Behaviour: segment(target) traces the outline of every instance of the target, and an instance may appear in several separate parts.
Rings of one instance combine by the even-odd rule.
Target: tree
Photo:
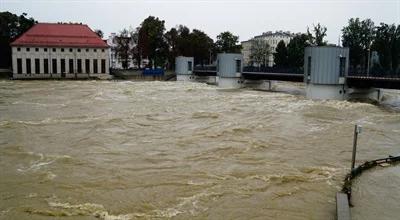
[[[118,57],[122,62],[122,67],[127,70],[130,59],[132,43],[132,38],[130,33],[127,29],[123,29],[117,37],[116,35],[116,54]]]
[[[26,13],[23,13],[19,16],[15,14],[8,12],[0,12],[0,68],[9,68],[11,65],[11,50],[10,43],[16,38],[25,32],[34,25],[37,21],[32,18],[28,18]]]
[[[366,68],[368,55],[371,44],[374,38],[375,33],[375,29],[374,24],[370,19],[362,20],[361,22],[359,18],[351,18],[349,21],[347,26],[343,27],[342,32],[342,45],[345,47],[349,47],[350,51],[350,64],[353,68],[360,67]]]
[[[178,30],[178,35],[179,35],[177,43],[177,48],[179,52],[180,55],[185,56],[192,56],[193,53],[190,46],[190,29],[187,27],[183,25],[179,25]]]
[[[302,69],[304,65],[304,51],[305,47],[309,46],[309,39],[307,35],[305,34],[301,34],[294,36],[289,43],[287,47],[288,53],[288,63],[290,67],[292,67]]]
[[[281,67],[287,67],[288,65],[288,51],[285,43],[282,39],[278,44],[276,50],[276,51],[274,54],[274,61],[276,66]]]
[[[214,42],[213,41],[208,35],[201,31],[196,29],[194,29],[190,34],[189,36],[191,49],[193,53],[192,56],[196,59],[194,60],[195,64],[200,64],[202,65],[209,62],[207,61],[210,60],[211,53],[213,49]]]
[[[376,29],[376,33],[372,48],[378,52],[380,64],[385,72],[390,72],[399,71],[400,57],[400,25],[396,26],[395,24],[390,25],[382,23]]]
[[[100,29],[95,29],[95,31],[94,32],[101,38],[105,37],[104,36],[103,30],[102,32]]]
[[[226,31],[227,32],[223,32],[217,36],[216,47],[218,52],[233,53],[240,53],[241,49],[241,46],[238,42],[239,37],[234,35],[230,32]]]
[[[317,25],[313,25],[313,35],[310,31],[308,27],[307,30],[307,35],[309,39],[309,43],[314,46],[325,46],[327,43],[328,42],[324,40],[324,37],[326,37],[327,28],[319,23]]]
[[[150,61],[150,65],[159,66],[164,66],[167,56],[168,50],[168,46],[166,42],[164,37],[165,25],[165,21],[159,19],[153,16],[150,16],[144,20],[141,24],[139,28],[138,41],[138,48],[141,52],[144,57],[148,57]]]
[[[195,64],[203,64],[207,63],[210,58],[210,53],[213,52],[214,44],[213,40],[205,33],[202,31],[195,29],[191,30],[185,26],[181,25],[176,28],[173,28],[165,34],[165,38],[168,45],[169,52],[168,57],[169,62],[173,62],[176,56],[180,55],[194,57]]]
[[[174,68],[175,60],[179,53],[178,52],[178,36],[179,38],[178,32],[176,28],[172,28],[167,32],[166,32],[164,36],[165,36],[166,42],[168,46],[169,53],[168,54],[168,62],[170,66],[168,66],[172,69]]]
[[[251,61],[257,64],[258,64],[259,68],[262,64],[262,66],[266,66],[268,62],[271,52],[269,44],[268,45],[267,41],[260,39],[254,39],[251,44],[250,53],[250,57]]]
[[[138,45],[139,45],[139,27],[129,33],[131,33],[132,42],[133,48],[132,46],[131,51],[132,57],[136,63],[139,69],[140,68],[141,68],[142,55],[142,51],[140,49]]]

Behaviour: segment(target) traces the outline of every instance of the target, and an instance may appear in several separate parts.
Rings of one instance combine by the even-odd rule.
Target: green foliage
[[[382,23],[376,29],[375,39],[372,46],[373,50],[377,51],[379,55],[379,59],[381,67],[386,71],[395,72],[399,72],[400,56],[400,25],[396,26],[395,24],[390,25]]]
[[[309,39],[309,37],[305,34],[299,34],[292,38],[287,47],[288,53],[288,65],[290,65],[290,67],[299,68],[303,68],[304,64],[304,51],[305,47],[310,46]]]
[[[218,52],[233,53],[240,53],[241,51],[241,46],[238,42],[239,37],[232,34],[232,33],[228,31],[220,33],[217,37],[216,46]]]
[[[276,51],[274,54],[274,61],[276,66],[279,67],[287,67],[288,65],[288,50],[284,41],[282,39],[278,44],[276,50]]]
[[[342,29],[342,45],[345,47],[349,47],[350,51],[350,65],[354,67],[361,66],[365,68],[367,64],[368,49],[369,49],[374,38],[375,34],[375,30],[374,23],[370,19],[362,20],[361,22],[359,18],[351,18],[347,26]]]
[[[252,41],[250,51],[250,58],[252,63],[258,64],[258,66],[267,66],[268,61],[271,53],[270,45],[264,40],[260,39],[256,39]]]
[[[313,35],[310,31],[308,27],[307,30],[307,34],[309,43],[314,46],[325,46],[327,43],[328,42],[324,40],[324,37],[326,37],[327,28],[319,23],[317,25],[313,25]]]
[[[210,54],[213,50],[214,44],[213,40],[206,34],[202,31],[195,29],[191,30],[185,26],[181,25],[177,28],[173,28],[164,35],[168,44],[169,52],[168,58],[169,62],[173,62],[176,56],[182,55],[183,56],[190,56],[195,58],[195,64],[203,64],[208,63],[210,58]]]
[[[37,21],[32,18],[28,18],[26,13],[23,13],[19,16],[15,14],[8,12],[0,12],[0,67],[7,68],[11,66],[11,49],[9,44],[16,38],[33,26]]]
[[[132,41],[133,43],[132,33],[127,30],[128,29],[123,29],[118,36],[117,35],[115,39],[116,41],[116,54],[122,62],[122,66],[125,70],[126,69],[128,68],[129,58],[130,60],[131,49]]]
[[[193,53],[194,54],[191,55],[195,57],[195,61],[196,65],[198,63],[203,64],[207,63],[210,58],[210,56],[214,46],[214,42],[213,41],[208,35],[201,31],[196,29],[194,29],[190,35],[189,40],[190,38],[191,45],[191,49]]]
[[[150,16],[141,23],[138,34],[138,44],[137,46],[139,51],[141,51],[142,57],[148,57],[150,61],[150,65],[154,64],[154,66],[164,66],[167,56],[168,48],[164,37],[165,25],[165,21],[159,19],[153,16]]]

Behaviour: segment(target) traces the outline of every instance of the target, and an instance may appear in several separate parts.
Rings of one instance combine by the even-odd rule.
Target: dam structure
[[[383,95],[381,89],[400,89],[400,78],[392,77],[372,77],[367,74],[360,76],[355,76],[349,72],[349,48],[334,46],[314,46],[305,48],[304,59],[304,74],[292,73],[266,72],[249,72],[243,71],[243,57],[241,54],[227,53],[222,53],[218,54],[215,68],[210,68],[204,69],[195,67],[189,71],[189,62],[193,63],[193,59],[189,57],[184,58],[180,57],[176,58],[177,73],[177,81],[184,81],[215,82],[218,87],[229,89],[252,88],[263,90],[272,90],[272,85],[278,81],[303,82],[305,86],[305,93],[307,98],[318,100],[333,100],[366,99],[376,101],[380,101]],[[182,69],[185,65],[187,69]]]

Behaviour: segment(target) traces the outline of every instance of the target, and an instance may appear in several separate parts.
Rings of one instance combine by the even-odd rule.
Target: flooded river
[[[385,106],[343,101],[314,101],[305,99],[300,87],[287,83],[290,93],[266,92],[242,89],[237,91],[221,90],[214,86],[197,83],[158,82],[66,81],[0,81],[0,219],[208,219],[335,219],[335,195],[342,185],[342,181],[350,166],[354,123],[363,124],[363,132],[360,136],[357,162],[400,154],[400,105],[396,93],[388,97]],[[379,210],[390,217],[399,216],[398,199],[392,191],[400,186],[399,169],[393,167],[386,171],[387,177],[383,178],[378,171],[368,172],[364,184],[361,177],[355,185],[355,197],[362,196],[362,202],[354,198],[355,206],[354,213],[359,215],[358,219],[377,219],[374,215],[365,216],[357,204],[364,209],[369,209],[387,203],[386,210]],[[364,189],[370,184],[375,184],[374,188]],[[382,199],[381,194],[392,195]]]

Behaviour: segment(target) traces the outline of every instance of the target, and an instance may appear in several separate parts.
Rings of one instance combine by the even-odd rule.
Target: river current
[[[363,132],[359,138],[357,163],[400,153],[400,93],[388,92],[383,105],[366,103],[343,101],[311,101],[303,97],[301,84],[280,84],[276,89],[284,92],[265,92],[246,89],[236,90],[222,90],[214,86],[199,83],[107,81],[0,81],[0,219],[218,219],[335,219],[335,194],[342,188],[343,179],[350,167],[354,124],[362,124]],[[400,214],[398,203],[399,195],[400,173],[397,167],[375,169],[360,177],[355,184],[353,218],[358,219],[392,219]]]

